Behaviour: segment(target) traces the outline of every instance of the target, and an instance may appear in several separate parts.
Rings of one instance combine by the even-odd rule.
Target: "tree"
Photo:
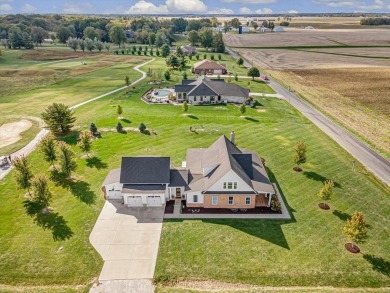
[[[216,57],[212,54],[210,57],[211,60],[214,60],[215,58]]]
[[[255,77],[260,77],[260,70],[259,72],[258,68],[254,67],[251,67],[248,71],[247,75],[253,78],[252,79],[253,81]]]
[[[130,84],[130,80],[128,75],[126,75],[125,78],[125,82],[126,86],[129,86]]]
[[[94,40],[95,46],[98,50],[100,52],[101,52],[104,46],[103,42],[102,42],[98,40]]]
[[[89,128],[91,133],[94,134],[98,132],[98,130],[95,124],[93,123],[91,123],[90,128]]]
[[[150,46],[153,46],[155,43],[156,38],[156,34],[153,32],[149,32],[148,37],[148,42]]]
[[[115,25],[110,29],[109,34],[110,39],[113,43],[118,44],[118,48],[126,39],[126,38],[124,30],[121,26]]]
[[[221,61],[222,57],[222,55],[220,54],[218,54],[218,60]]]
[[[234,80],[237,81],[238,81],[238,74],[236,72],[234,75]]]
[[[154,45],[159,48],[163,46],[167,42],[166,35],[162,32],[157,32],[155,38],[155,40]]]
[[[246,108],[245,104],[241,104],[239,108],[241,113],[244,114],[246,112]]]
[[[197,31],[193,30],[192,29],[189,33],[188,31],[188,41],[192,44],[190,45],[194,46],[198,43],[199,39],[199,36]]]
[[[44,174],[37,174],[33,180],[32,181],[32,185],[33,195],[34,201],[47,209],[52,197],[52,194],[49,189],[47,176]]]
[[[347,220],[347,224],[342,229],[343,234],[347,236],[348,238],[352,243],[352,248],[356,242],[356,244],[362,242],[367,236],[367,226],[365,218],[363,213],[361,212],[355,211],[351,218]]]
[[[95,43],[92,39],[86,38],[84,41],[86,49],[91,52],[95,49]]]
[[[203,56],[204,60],[207,59],[207,54],[204,54]]]
[[[61,140],[58,144],[60,150],[59,161],[62,174],[63,173],[67,175],[68,179],[72,178],[71,177],[71,173],[77,168],[77,164],[75,159],[75,155],[70,146]]]
[[[104,46],[108,53],[110,50],[110,44],[108,43],[104,43]]]
[[[184,100],[182,107],[183,107],[183,111],[186,112],[188,111],[188,103],[185,101]]]
[[[53,133],[60,133],[64,134],[70,131],[76,119],[74,116],[74,111],[67,106],[63,104],[54,103],[47,107],[41,115],[47,126]]]
[[[58,28],[57,33],[57,37],[61,43],[65,44],[70,37],[72,37],[72,34],[69,28],[61,26],[61,27]]]
[[[326,180],[324,185],[321,189],[319,193],[319,197],[323,200],[325,201],[325,205],[326,205],[326,201],[331,199],[332,195],[333,195],[333,191],[332,190],[334,186],[334,184],[332,180]]]
[[[142,122],[139,126],[139,131],[142,133],[144,133],[145,129],[146,131],[146,127]]]
[[[40,141],[40,150],[43,154],[46,161],[49,162],[55,168],[54,163],[57,158],[57,143],[55,138],[53,134],[50,133]]]
[[[96,39],[100,39],[99,33],[97,31],[94,27],[89,26],[85,28],[83,32],[84,39],[90,38],[88,39],[94,40],[96,37]]]
[[[121,106],[119,104],[117,107],[117,114],[120,115],[123,113],[123,110]]]
[[[21,156],[23,157],[16,158],[12,161],[12,165],[14,166],[16,172],[15,175],[15,179],[17,184],[20,189],[27,189],[29,194],[30,194],[31,181],[33,177],[30,167],[28,163],[27,157]]]
[[[179,57],[183,57],[184,55],[184,53],[180,46],[176,46],[175,53],[175,55]]]
[[[256,30],[258,27],[258,26],[257,22],[253,21],[251,24],[254,29]]]
[[[78,43],[81,50],[84,52],[87,44],[86,44],[85,40],[81,39],[78,39]]]
[[[160,52],[157,48],[156,52],[156,56],[158,56],[159,58],[160,54]]]
[[[170,53],[170,49],[169,45],[165,44],[161,47],[161,53],[162,57],[167,57]]]
[[[274,22],[270,21],[269,23],[268,21],[268,28],[271,29],[272,32],[275,26]]]
[[[76,51],[79,46],[79,42],[78,39],[69,37],[69,38],[66,42],[67,46],[71,48],[75,51]]]
[[[223,39],[222,34],[220,31],[213,36],[212,43],[212,47],[214,48],[214,52],[221,53],[225,53],[225,45]]]
[[[172,68],[178,67],[180,63],[179,62],[179,58],[175,55],[170,55],[170,56],[166,58],[166,64],[169,66],[174,67]]]
[[[244,60],[240,57],[241,58],[237,59],[236,63],[240,66],[242,66],[244,64]]]
[[[89,157],[89,153],[92,148],[92,136],[90,132],[82,132],[79,137],[80,139],[77,145],[83,152],[86,152],[87,156],[88,157]]]
[[[212,47],[213,39],[213,34],[211,29],[207,27],[202,27],[199,32],[199,38],[201,45],[205,48],[210,48]]]
[[[168,82],[170,79],[170,72],[169,71],[165,71],[164,73],[164,77]]]
[[[293,162],[297,165],[297,171],[300,170],[300,164],[302,164],[306,162],[306,146],[303,141],[299,142],[298,142],[295,147],[295,154],[293,158]]]
[[[230,25],[236,29],[241,25],[241,24],[238,18],[234,18],[230,21]]]
[[[184,80],[188,79],[188,75],[186,71],[185,72],[184,70],[182,75]]]
[[[117,133],[118,132],[122,132],[123,131],[123,127],[121,123],[119,121],[116,126]]]
[[[33,42],[41,45],[45,38],[49,38],[47,37],[49,36],[47,31],[40,27],[33,27],[31,30],[31,38]]]

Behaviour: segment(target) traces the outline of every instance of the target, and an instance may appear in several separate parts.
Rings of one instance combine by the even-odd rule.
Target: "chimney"
[[[234,145],[235,143],[235,134],[234,129],[230,134],[230,140]]]

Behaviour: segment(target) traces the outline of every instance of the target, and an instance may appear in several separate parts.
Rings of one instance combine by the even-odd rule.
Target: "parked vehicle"
[[[7,157],[3,156],[1,156],[0,159],[0,167],[3,166],[7,165],[8,164],[8,160]]]
[[[262,79],[265,81],[269,81],[269,80],[268,76],[264,75]]]

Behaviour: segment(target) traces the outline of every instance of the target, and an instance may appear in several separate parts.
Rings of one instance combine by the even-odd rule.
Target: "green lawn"
[[[110,169],[119,167],[121,156],[153,155],[171,156],[173,166],[180,166],[188,147],[207,147],[221,135],[235,129],[238,146],[255,150],[265,159],[272,179],[278,183],[293,217],[292,221],[274,220],[206,220],[168,221],[164,222],[155,278],[160,283],[186,279],[213,280],[275,286],[314,286],[369,287],[390,286],[389,269],[390,192],[377,182],[358,163],[356,172],[351,171],[352,157],[284,101],[271,98],[259,98],[257,109],[247,109],[247,119],[241,117],[238,106],[229,105],[189,106],[191,116],[185,117],[180,106],[164,105],[148,105],[140,100],[140,95],[151,87],[143,80],[130,95],[123,91],[93,102],[77,109],[76,130],[86,130],[93,121],[102,133],[102,138],[95,141],[91,159],[87,160],[75,147],[77,133],[73,132],[63,139],[72,145],[78,156],[79,165],[72,182],[63,181],[60,177],[50,173],[48,164],[44,163],[41,154],[36,152],[29,157],[34,173],[45,173],[52,176],[57,184],[51,183],[54,212],[47,217],[28,216],[23,205],[25,191],[16,189],[12,173],[0,182],[0,220],[0,284],[56,284],[69,285],[86,284],[99,274],[103,262],[89,243],[88,237],[104,202],[99,187]],[[16,101],[27,101],[31,108],[51,102],[50,96],[70,104],[96,96],[106,85],[106,89],[123,81],[110,80],[111,74],[128,72],[129,63],[106,71],[102,70],[51,87],[49,91],[66,95],[47,95],[44,89],[31,91],[31,97],[18,96]],[[340,230],[346,220],[355,210],[363,211],[370,225],[368,242],[360,245],[363,253],[358,255],[349,254],[342,246],[346,241]],[[317,193],[326,177],[337,182],[336,194],[330,203],[332,210],[326,212],[319,209]],[[303,167],[305,172],[299,174],[292,171],[291,159],[295,142],[304,140],[308,147],[308,162]],[[115,107],[118,103],[123,107],[122,126],[137,128],[142,121],[150,131],[150,136],[129,129],[125,134],[116,133],[115,126],[118,121]],[[22,113],[22,109],[9,101],[9,106]],[[77,91],[82,91],[83,95],[77,95]],[[36,101],[42,95],[43,101]],[[38,111],[30,108],[24,111]],[[191,126],[196,132],[189,131]],[[0,108],[1,113],[7,109]]]

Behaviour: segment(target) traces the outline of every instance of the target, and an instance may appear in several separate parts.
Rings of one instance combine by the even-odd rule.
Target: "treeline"
[[[361,19],[360,22],[361,25],[371,25],[375,26],[378,25],[390,25],[390,18],[382,18],[378,17],[376,18],[369,18]]]

